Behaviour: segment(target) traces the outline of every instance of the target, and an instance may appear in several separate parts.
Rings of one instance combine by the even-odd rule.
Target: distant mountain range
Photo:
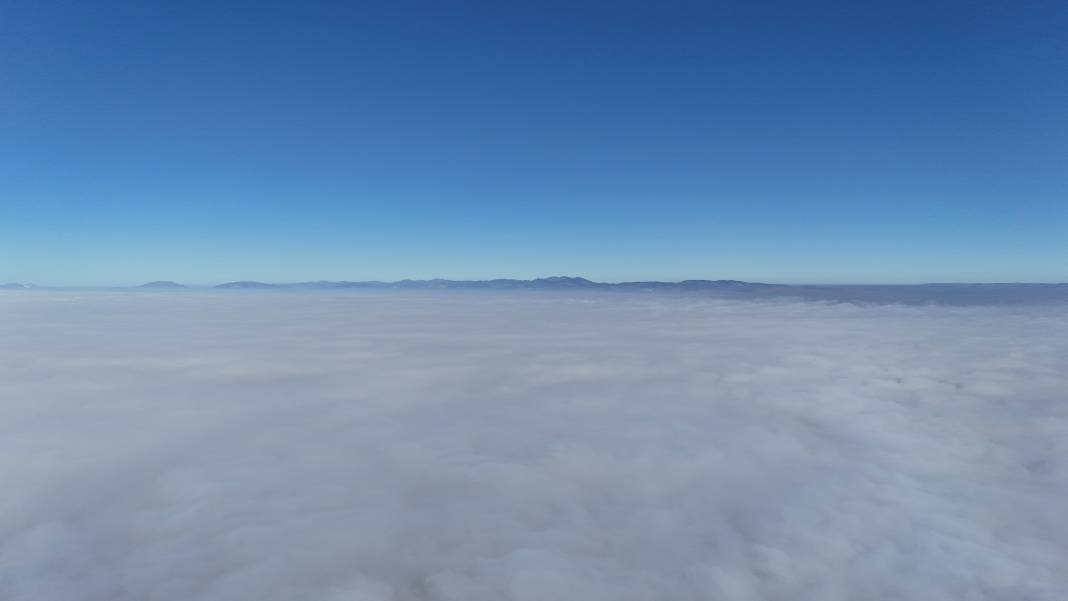
[[[679,282],[644,281],[613,283],[596,282],[580,277],[555,276],[535,279],[450,280],[446,279],[383,281],[324,281],[289,283],[268,283],[252,281],[227,282],[209,288],[228,290],[268,291],[273,290],[509,290],[592,291],[649,293],[658,292],[692,293],[724,298],[747,299],[791,298],[816,301],[922,304],[931,303],[969,305],[1050,302],[1068,302],[1068,283],[1014,283],[879,285],[794,285],[724,280],[687,280]],[[197,288],[170,281],[152,281],[136,288],[164,291]],[[25,284],[0,284],[0,290],[24,290],[38,287]]]
[[[692,290],[766,287],[772,285],[731,280],[689,280],[681,282],[659,282],[655,281],[641,282],[609,283],[596,282],[580,277],[556,276],[529,280],[511,279],[476,280],[450,280],[446,279],[385,281],[323,281],[275,284],[252,281],[227,282],[213,287],[224,289],[478,289],[501,290],[540,289],[555,290],[640,290],[669,289]]]
[[[630,292],[688,292],[725,298],[752,299],[794,298],[817,301],[921,304],[932,303],[967,305],[978,304],[1005,304],[1047,302],[1068,302],[1068,284],[1036,284],[1014,283],[971,284],[867,285],[793,285],[727,280],[686,280],[678,282],[644,281],[613,283],[596,282],[582,277],[555,276],[535,279],[450,280],[446,279],[384,281],[323,281],[277,284],[249,281],[229,282],[214,287],[225,289],[268,290],[273,289],[306,290],[333,290],[354,289],[377,290],[532,290]]]

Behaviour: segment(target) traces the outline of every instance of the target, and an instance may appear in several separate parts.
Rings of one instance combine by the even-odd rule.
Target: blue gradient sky
[[[155,278],[184,281],[530,277],[568,273],[600,280],[718,278],[795,282],[1068,281],[1068,2],[404,2],[68,2],[0,0],[0,280],[74,285],[138,283]]]

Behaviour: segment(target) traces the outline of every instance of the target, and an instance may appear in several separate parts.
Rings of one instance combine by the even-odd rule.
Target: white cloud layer
[[[545,601],[960,599],[1068,600],[1068,307],[917,307],[721,301],[679,296],[436,294],[53,293],[0,296],[0,599],[16,601],[376,600]]]

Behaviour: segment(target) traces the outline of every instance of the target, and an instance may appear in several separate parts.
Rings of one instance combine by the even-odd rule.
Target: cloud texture
[[[0,599],[19,601],[325,600],[330,601],[549,601],[945,599],[1064,600],[1068,594],[1068,307],[918,307],[708,300],[683,296],[330,293],[30,293],[0,297]]]

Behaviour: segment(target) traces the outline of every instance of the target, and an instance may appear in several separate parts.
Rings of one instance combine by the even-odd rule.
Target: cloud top
[[[1063,307],[920,307],[714,300],[688,296],[557,294],[546,295],[397,293],[213,294],[53,293],[0,297],[0,599],[29,600],[529,600],[1064,599],[1068,594],[1068,524],[1062,506],[1068,492],[1068,314]]]

